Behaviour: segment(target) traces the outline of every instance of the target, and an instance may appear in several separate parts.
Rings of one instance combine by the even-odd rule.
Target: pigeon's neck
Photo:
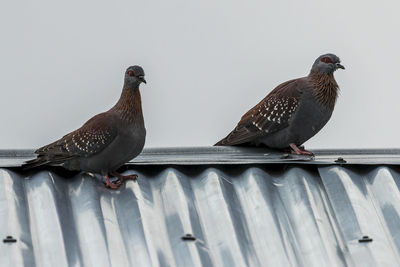
[[[120,118],[124,121],[128,123],[137,123],[144,124],[142,109],[141,98],[139,88],[134,89],[132,88],[123,88],[120,98],[116,104],[112,109],[114,111],[120,114]]]
[[[337,83],[334,78],[333,73],[325,73],[313,70],[312,70],[308,76],[311,83],[314,89],[314,93],[316,98],[319,103],[333,110],[338,96],[339,91],[339,87]]]

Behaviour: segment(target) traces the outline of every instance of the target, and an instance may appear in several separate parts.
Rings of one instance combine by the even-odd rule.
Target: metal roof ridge
[[[136,158],[128,163],[130,165],[203,165],[226,164],[280,164],[284,163],[309,164],[316,164],[320,165],[329,164],[379,164],[400,165],[400,149],[396,148],[368,149],[317,149],[311,150],[315,155],[315,157],[292,155],[279,151],[266,148],[238,147],[230,147],[213,146],[209,147],[177,147],[147,148]],[[24,161],[34,157],[34,149],[0,149],[0,167],[19,167]]]

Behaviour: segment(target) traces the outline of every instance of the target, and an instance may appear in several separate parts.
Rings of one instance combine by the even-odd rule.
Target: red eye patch
[[[322,62],[327,63],[333,63],[332,59],[329,57],[323,57],[321,60]]]
[[[131,70],[130,70],[127,72],[129,76],[134,76],[134,72]]]

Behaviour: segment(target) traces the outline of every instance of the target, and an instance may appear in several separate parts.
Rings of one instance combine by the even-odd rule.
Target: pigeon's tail
[[[216,146],[224,146],[225,144],[225,139],[223,139],[221,140],[215,144],[213,145]]]
[[[245,135],[247,134],[241,134],[243,133],[237,131],[237,129],[235,129],[224,138],[215,144],[214,146],[238,146],[243,145],[249,141],[247,136]]]
[[[27,170],[43,166],[62,166],[69,160],[75,157],[70,155],[69,156],[61,155],[57,155],[39,154],[36,159],[29,160],[24,163],[21,167],[23,170]]]
[[[27,170],[35,168],[46,165],[47,164],[51,162],[47,159],[48,158],[42,156],[38,156],[37,158],[30,160],[27,161],[21,166],[23,170]]]

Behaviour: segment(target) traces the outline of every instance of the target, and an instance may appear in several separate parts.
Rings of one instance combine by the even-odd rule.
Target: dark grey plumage
[[[313,153],[297,148],[321,130],[331,117],[338,94],[339,88],[334,78],[333,73],[339,68],[345,69],[340,63],[340,59],[333,54],[325,54],[316,59],[308,76],[288,81],[278,86],[259,103],[244,115],[236,127],[230,134],[215,145],[219,146],[230,145],[264,145],[271,148],[281,149],[291,147],[294,154],[311,154]]]
[[[35,151],[37,158],[26,162],[23,168],[27,169],[44,165],[60,165],[70,170],[76,170],[101,174],[105,177],[107,186],[111,188],[117,188],[127,179],[135,179],[137,175],[127,176],[123,176],[115,171],[125,163],[138,155],[142,150],[144,146],[146,133],[142,111],[139,86],[142,82],[146,83],[143,69],[139,66],[131,66],[126,70],[125,75],[124,85],[121,96],[116,105],[106,112],[98,114],[89,120],[80,128],[66,135],[62,138],[54,142]],[[116,183],[111,183],[109,179],[109,174],[119,177]]]

